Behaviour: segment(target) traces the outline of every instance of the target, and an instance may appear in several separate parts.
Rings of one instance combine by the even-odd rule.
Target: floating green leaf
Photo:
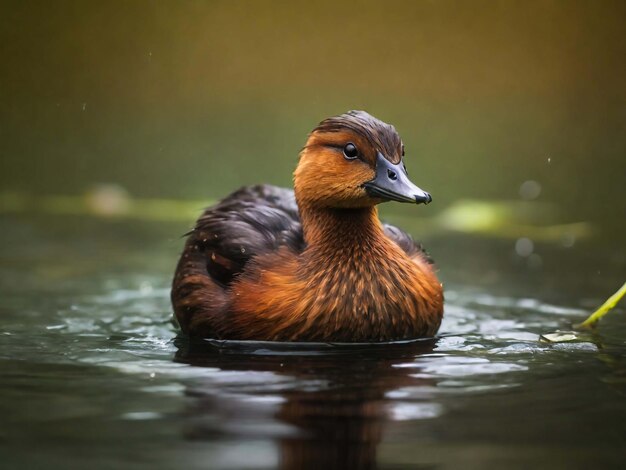
[[[565,342],[575,341],[579,339],[578,333],[574,332],[563,332],[560,331],[552,333],[544,334],[540,335],[540,341],[548,342],[552,343]]]

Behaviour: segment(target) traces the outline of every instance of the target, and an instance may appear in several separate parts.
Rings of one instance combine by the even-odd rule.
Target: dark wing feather
[[[198,251],[206,257],[208,273],[217,281],[225,285],[230,283],[235,275],[241,272],[246,264],[252,257],[277,250],[280,246],[285,245],[297,253],[303,250],[304,244],[297,206],[292,190],[266,185],[259,185],[242,188],[206,210],[198,220],[194,229],[190,234],[188,242],[196,245]]]
[[[433,265],[433,260],[420,242],[416,242],[412,237],[412,236],[395,226],[385,223],[383,225],[385,234],[404,250],[410,257],[413,257],[419,255],[429,263]]]

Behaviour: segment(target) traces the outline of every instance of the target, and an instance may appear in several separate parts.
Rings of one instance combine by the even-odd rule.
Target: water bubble
[[[540,183],[536,181],[532,180],[527,180],[520,186],[519,193],[521,198],[525,200],[532,200],[537,198],[540,194],[542,189]]]
[[[531,239],[525,238],[519,238],[515,244],[515,250],[518,255],[524,257],[529,257],[533,253],[534,249],[534,244]]]

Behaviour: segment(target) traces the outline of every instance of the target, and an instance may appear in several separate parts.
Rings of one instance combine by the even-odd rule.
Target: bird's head
[[[392,201],[411,203],[429,203],[432,199],[430,195],[418,187],[409,180],[404,160],[404,145],[394,127],[379,120],[364,111],[351,111],[344,114],[325,119],[312,131],[300,155],[299,163],[294,174],[294,186],[298,202],[320,207],[337,208],[360,208],[373,206],[381,202]]]

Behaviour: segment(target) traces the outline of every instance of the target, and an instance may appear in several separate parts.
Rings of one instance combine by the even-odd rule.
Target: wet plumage
[[[172,297],[175,313],[183,331],[192,335],[216,338],[294,341],[373,341],[405,339],[436,334],[443,311],[442,291],[429,258],[410,236],[396,227],[381,224],[377,216],[376,204],[388,199],[405,201],[414,196],[417,202],[428,202],[431,197],[410,183],[403,170],[402,143],[394,128],[362,112],[351,112],[322,122],[310,135],[294,175],[295,191],[264,185],[242,188],[204,212],[188,236],[174,279]]]

